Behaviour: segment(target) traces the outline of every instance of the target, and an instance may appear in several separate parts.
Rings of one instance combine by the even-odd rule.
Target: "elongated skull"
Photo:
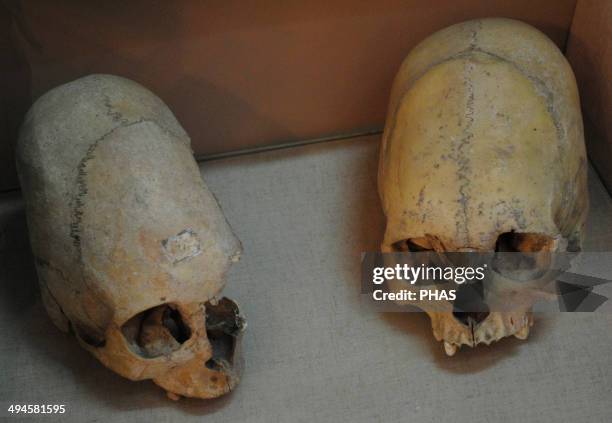
[[[507,19],[482,19],[457,24],[433,34],[413,49],[403,63],[394,81],[381,149],[379,168],[379,190],[387,223],[382,252],[433,250],[438,252],[553,251],[578,251],[588,206],[585,151],[578,93],[572,70],[560,51],[544,34],[524,23]],[[525,338],[533,322],[530,311],[537,296],[501,277],[484,292],[484,303],[493,293],[512,304],[511,311],[466,314],[453,313],[453,302],[418,303],[431,317],[434,337],[445,342],[446,352],[452,355],[458,346],[492,342],[509,335]]]
[[[213,196],[203,182],[191,151],[189,137],[162,101],[140,85],[123,78],[107,75],[92,75],[53,89],[38,100],[28,113],[22,128],[18,146],[17,161],[26,207],[31,242],[44,304],[54,323],[63,330],[73,330],[80,343],[110,369],[132,380],[152,379],[173,397],[182,396],[206,398],[219,396],[231,390],[238,381],[238,339],[244,325],[236,304],[225,298],[217,298],[224,285],[224,274],[240,254],[240,243],[233,234]]]

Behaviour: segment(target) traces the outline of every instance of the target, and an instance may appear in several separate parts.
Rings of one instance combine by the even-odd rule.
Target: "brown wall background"
[[[52,87],[91,73],[113,73],[133,79],[150,88],[166,101],[191,136],[195,154],[211,154],[286,142],[380,128],[384,119],[391,82],[402,59],[415,44],[432,32],[454,23],[477,17],[500,16],[521,19],[541,29],[564,48],[577,0],[382,0],[312,0],[308,2],[294,0],[154,1],[33,0],[12,2],[21,5],[18,48],[26,55],[32,71],[31,91],[34,99]]]
[[[568,43],[567,56],[574,70],[579,86],[588,143],[589,156],[610,192],[612,192],[612,121],[611,117],[612,109],[612,1],[606,0],[579,0],[571,29],[572,33]]]
[[[30,88],[30,69],[22,51],[16,47],[16,40],[13,25],[13,12],[17,10],[14,4],[8,1],[0,1],[0,190],[15,188],[18,184],[14,159],[14,145],[22,119],[30,104],[31,99]]]

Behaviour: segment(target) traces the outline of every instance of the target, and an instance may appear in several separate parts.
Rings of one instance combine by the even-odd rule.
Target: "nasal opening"
[[[490,312],[489,308],[484,301],[484,286],[482,281],[474,281],[474,282],[461,284],[456,291],[456,297],[453,303],[453,316],[467,327],[472,323],[477,325],[486,319]]]
[[[227,372],[233,370],[237,349],[240,334],[243,332],[245,325],[244,319],[240,316],[238,307],[234,302],[227,298],[223,298],[213,302],[209,302],[205,304],[206,312],[206,330],[208,339],[212,347],[212,357],[205,363],[206,367],[212,370]]]

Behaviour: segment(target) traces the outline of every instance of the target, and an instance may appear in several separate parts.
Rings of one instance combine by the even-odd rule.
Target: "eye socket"
[[[548,236],[536,233],[520,233],[512,231],[500,234],[496,243],[495,252],[511,252],[536,253],[546,251],[552,251],[554,244],[554,240]]]
[[[191,329],[185,324],[179,311],[176,307],[170,304],[163,304],[138,313],[121,326],[121,331],[132,351],[144,358],[153,358],[170,354],[180,348],[182,344],[191,337]]]
[[[524,282],[536,280],[543,276],[550,267],[551,259],[551,254],[554,248],[554,239],[546,235],[535,233],[521,233],[512,231],[500,234],[496,242],[495,253],[492,266],[494,271],[512,280]]]

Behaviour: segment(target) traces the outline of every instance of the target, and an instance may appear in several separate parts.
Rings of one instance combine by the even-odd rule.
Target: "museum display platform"
[[[1,334],[0,403],[3,415],[10,404],[65,404],[70,421],[160,422],[185,421],[241,422],[403,421],[438,422],[447,419],[476,423],[514,421],[612,421],[610,405],[612,372],[612,304],[606,303],[596,313],[559,313],[538,315],[528,340],[505,339],[489,347],[463,348],[453,357],[446,357],[442,344],[433,340],[428,316],[418,313],[374,313],[360,302],[361,252],[378,250],[385,227],[376,185],[380,135],[373,135],[200,162],[202,174],[244,247],[241,261],[231,268],[224,294],[238,302],[249,323],[243,341],[244,370],[241,383],[230,395],[211,401],[184,399],[177,402],[168,400],[163,390],[149,382],[131,382],[108,370],[68,335],[54,327],[42,306],[28,240],[23,206],[19,191],[0,194],[0,330]],[[589,174],[591,207],[584,250],[612,252],[612,200],[592,168]],[[606,277],[612,273],[612,261],[603,261],[592,267],[592,276]],[[48,415],[27,416],[28,421],[49,421]]]

